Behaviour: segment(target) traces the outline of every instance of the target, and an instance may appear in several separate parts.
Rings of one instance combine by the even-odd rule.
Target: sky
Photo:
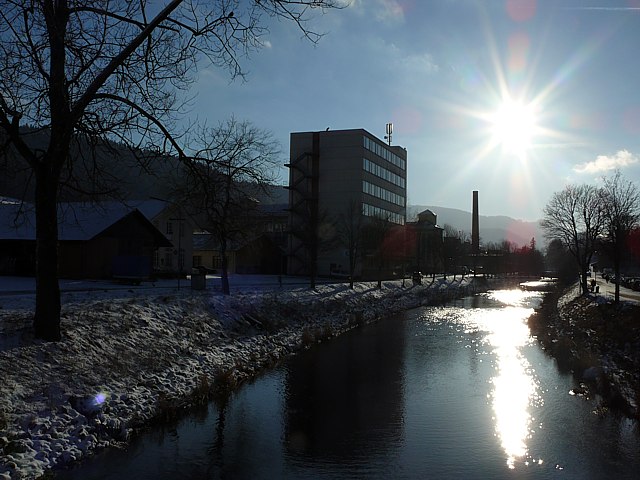
[[[471,211],[473,190],[478,190],[481,215],[505,215],[530,222],[541,218],[551,195],[569,184],[597,184],[618,169],[627,180],[640,181],[640,0],[352,0],[345,10],[314,13],[308,27],[325,35],[315,44],[303,39],[293,23],[266,19],[270,33],[263,38],[264,47],[241,62],[247,78],[233,80],[224,69],[207,66],[200,68],[192,93],[196,95],[190,114],[213,124],[233,116],[272,132],[282,149],[282,165],[288,161],[290,132],[363,128],[383,140],[387,122],[394,125],[392,144],[408,149],[408,205],[432,205]],[[283,166],[278,182],[286,185],[289,173]]]

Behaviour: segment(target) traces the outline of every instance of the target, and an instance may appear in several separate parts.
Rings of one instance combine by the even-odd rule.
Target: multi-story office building
[[[407,152],[403,147],[389,145],[363,129],[292,133],[290,140],[289,209],[289,255],[288,274],[316,274],[322,276],[348,273],[349,253],[344,241],[339,241],[345,232],[340,230],[345,218],[350,218],[351,225],[364,225],[376,216],[394,225],[404,225],[406,216],[406,182]]]

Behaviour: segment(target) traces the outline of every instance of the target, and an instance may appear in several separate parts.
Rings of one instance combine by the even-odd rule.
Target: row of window
[[[404,170],[406,170],[406,161],[391,151],[386,148],[382,145],[372,140],[368,137],[364,135],[364,147],[368,150],[372,152]]]
[[[405,221],[405,216],[388,210],[365,203],[362,203],[362,215],[370,217],[378,217],[400,225],[404,225]]]
[[[390,191],[379,186],[363,180],[363,192],[375,197],[400,206],[403,207],[405,206],[405,197]]]
[[[363,161],[363,168],[364,170],[392,183],[403,188],[405,188],[406,183],[404,178],[377,164],[365,158]]]

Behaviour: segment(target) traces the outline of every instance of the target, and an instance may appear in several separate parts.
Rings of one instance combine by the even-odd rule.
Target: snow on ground
[[[312,291],[298,279],[271,277],[238,276],[231,279],[232,295],[223,297],[215,288],[216,278],[209,279],[209,288],[203,291],[190,290],[188,280],[178,289],[175,280],[137,287],[124,287],[106,283],[76,284],[63,282],[62,342],[49,343],[34,339],[30,329],[34,301],[33,286],[28,280],[5,279],[0,282],[0,447],[0,479],[35,478],[49,470],[83,458],[96,449],[125,444],[132,434],[174,406],[186,406],[199,394],[205,394],[224,382],[232,385],[256,373],[270,364],[311,344],[391,313],[429,303],[464,292],[468,294],[472,284],[469,279],[430,279],[422,286],[402,285],[400,281],[384,282],[382,291],[373,283],[357,283],[352,291],[347,284],[322,284]]]

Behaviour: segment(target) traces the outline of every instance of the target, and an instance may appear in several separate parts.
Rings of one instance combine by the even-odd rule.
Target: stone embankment
[[[529,320],[530,329],[548,353],[555,358],[560,368],[566,371],[571,371],[579,384],[574,390],[576,394],[594,396],[600,400],[599,413],[609,410],[622,413],[628,417],[640,419],[640,305],[624,302],[616,305],[602,296],[594,295],[581,296],[578,289],[573,287],[563,291],[559,290],[547,295],[542,306]]]

